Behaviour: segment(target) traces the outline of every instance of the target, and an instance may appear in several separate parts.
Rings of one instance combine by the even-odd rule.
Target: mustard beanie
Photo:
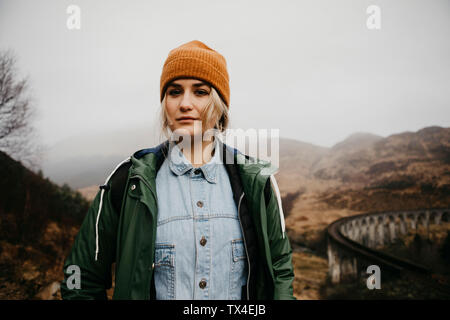
[[[164,64],[160,81],[160,97],[162,102],[168,84],[172,81],[179,78],[196,78],[207,82],[215,88],[228,107],[229,107],[230,92],[229,83],[229,76],[227,70],[225,58],[221,54],[205,45],[205,44],[197,40],[193,40],[170,51],[168,56]]]

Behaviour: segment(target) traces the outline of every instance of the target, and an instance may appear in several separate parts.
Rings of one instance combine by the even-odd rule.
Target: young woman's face
[[[166,91],[166,110],[170,129],[174,131],[178,129],[183,129],[188,132],[181,132],[184,134],[189,133],[192,137],[194,134],[194,121],[201,121],[201,114],[207,105],[208,103],[211,90],[210,86],[200,80],[194,79],[178,79],[169,84]],[[202,124],[203,129],[197,127],[196,133],[200,133],[209,127]]]

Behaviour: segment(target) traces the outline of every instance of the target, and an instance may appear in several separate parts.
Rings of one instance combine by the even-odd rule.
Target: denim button
[[[197,206],[201,208],[202,206],[203,208],[203,202],[202,201],[198,201],[197,204]]]
[[[200,241],[200,243],[202,246],[206,246],[205,245],[207,241],[203,235]]]
[[[205,279],[202,279],[199,283],[199,287],[202,289],[204,289],[206,287],[207,283]]]
[[[197,169],[194,171],[194,175],[195,174],[197,175],[201,173],[201,169]]]

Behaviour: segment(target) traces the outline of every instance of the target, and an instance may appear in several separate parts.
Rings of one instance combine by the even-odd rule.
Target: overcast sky
[[[159,107],[159,83],[162,66],[170,50],[191,40],[199,40],[221,53],[227,60],[231,92],[231,125],[236,128],[279,128],[281,136],[329,147],[355,132],[362,131],[384,136],[405,131],[414,131],[432,125],[450,127],[450,0],[413,0],[363,1],[359,0],[259,1],[162,1],[61,0],[45,1],[0,0],[0,49],[12,48],[16,53],[21,74],[29,77],[38,114],[35,125],[44,143],[50,145],[74,135],[149,125],[155,121]],[[377,5],[381,10],[381,30],[368,30],[366,23],[369,16],[365,11],[369,5]],[[78,5],[81,10],[81,30],[69,30],[66,25],[69,15],[66,11],[70,4]]]

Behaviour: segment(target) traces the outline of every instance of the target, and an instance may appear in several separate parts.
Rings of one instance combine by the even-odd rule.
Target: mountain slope
[[[89,204],[79,193],[73,191],[67,186],[60,187],[49,180],[29,170],[3,152],[0,153],[0,217],[0,299],[30,299],[34,297],[42,290],[40,297],[51,298],[47,295],[43,295],[46,287],[53,284],[52,290],[46,290],[53,293],[58,281],[62,280],[62,271],[63,261],[70,248],[78,228],[87,211]]]

